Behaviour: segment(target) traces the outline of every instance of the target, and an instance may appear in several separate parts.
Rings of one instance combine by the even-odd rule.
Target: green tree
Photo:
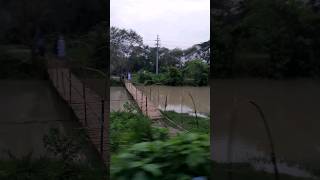
[[[176,86],[177,85],[182,85],[183,81],[183,77],[181,71],[179,71],[179,69],[175,67],[170,67],[169,66],[168,71],[166,75],[166,82],[164,82],[168,85]]]
[[[111,27],[110,30],[110,43],[111,69],[111,73],[119,73],[130,70],[128,66],[129,65],[128,60],[131,55],[137,48],[138,47],[142,47],[143,44],[142,37],[132,30],[120,29],[115,27]]]
[[[215,20],[213,28],[215,33],[214,37],[213,58],[214,62],[212,75],[217,77],[221,76],[228,77],[237,75],[275,77],[313,76],[319,74],[319,61],[316,60],[319,55],[319,33],[315,33],[319,30],[319,13],[313,10],[312,6],[297,0],[245,0],[240,3],[230,3],[230,1],[224,1],[218,4],[213,11],[213,15]]]
[[[201,60],[196,60],[198,59],[186,62],[186,64],[184,68],[184,76],[187,78],[192,78],[197,85],[202,86],[206,85],[208,84],[209,66],[209,65]]]

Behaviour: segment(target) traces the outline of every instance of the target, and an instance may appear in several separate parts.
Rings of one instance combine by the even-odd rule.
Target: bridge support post
[[[143,91],[141,89],[141,109],[143,113]]]
[[[58,68],[57,65],[55,69],[56,71],[55,75],[56,73],[56,86],[58,90],[59,87],[59,81],[58,72]]]
[[[83,89],[82,87],[83,91],[83,95],[84,109],[84,114],[85,126],[87,126],[87,113],[86,109],[87,111],[86,104],[86,96],[85,85],[86,84],[82,83],[83,87],[82,85]]]
[[[72,84],[71,75],[71,71],[69,68],[69,102],[71,105],[72,101],[72,97],[71,92]]]
[[[150,97],[149,98],[151,102],[151,98],[152,96],[151,97],[152,88],[150,85]]]
[[[63,90],[62,95],[63,99],[66,99],[66,97],[65,84],[64,73],[62,69],[61,73],[62,85],[62,92]]]
[[[102,99],[101,102],[101,122],[100,137],[100,151],[102,158],[103,156],[103,150],[104,134],[104,99]]]
[[[148,108],[147,99],[147,95],[145,99],[146,99],[146,116],[148,116]]]
[[[160,105],[159,98],[160,94],[159,96],[159,85],[158,88],[158,97],[157,95],[158,107]]]

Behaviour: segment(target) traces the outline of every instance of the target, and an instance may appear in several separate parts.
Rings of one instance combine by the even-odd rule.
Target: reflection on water
[[[320,116],[319,110],[320,104],[320,85],[317,81],[305,80],[275,81],[271,80],[213,80],[210,87],[214,89],[212,106],[213,114],[213,124],[212,129],[214,136],[212,140],[214,160],[224,162],[231,160],[234,162],[251,162],[257,168],[273,172],[273,168],[270,164],[270,148],[265,129],[261,118],[256,110],[248,101],[253,100],[262,108],[269,123],[274,141],[276,154],[279,160],[279,172],[300,176],[309,176],[301,167],[310,167],[316,169],[320,169],[320,153],[319,149],[320,139],[319,122]],[[263,160],[268,160],[268,162],[263,162]]]

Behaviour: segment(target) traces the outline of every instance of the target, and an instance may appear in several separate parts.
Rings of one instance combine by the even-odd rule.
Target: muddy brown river
[[[167,98],[167,103],[166,110],[174,111],[180,113],[184,113],[195,114],[195,108],[197,111],[197,115],[202,116],[209,116],[210,112],[210,87],[183,87],[161,86],[146,86],[144,87],[137,87],[141,90],[147,95],[156,106],[163,110],[165,109],[165,103]],[[123,104],[126,102],[131,102],[133,98],[131,98],[123,87],[110,87],[110,105],[111,111],[119,110],[123,110]],[[192,97],[194,101],[193,105]]]
[[[315,169],[320,169],[320,95],[320,81],[300,79],[283,81],[267,80],[241,79],[239,80],[212,80],[211,85],[213,96],[211,108],[212,114],[212,127],[213,138],[211,138],[213,159],[220,162],[251,162],[256,168],[268,171],[272,171],[272,167],[270,164],[270,147],[265,128],[262,120],[257,110],[247,101],[252,100],[258,104],[262,109],[269,124],[274,143],[276,154],[278,158],[279,170],[281,172],[298,176],[310,177],[309,173],[306,169],[309,167]]]

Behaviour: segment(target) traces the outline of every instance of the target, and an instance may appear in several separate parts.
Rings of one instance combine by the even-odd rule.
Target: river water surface
[[[212,124],[211,128],[213,136],[211,140],[213,160],[224,162],[232,161],[235,162],[250,162],[256,166],[256,168],[272,171],[269,160],[270,146],[262,120],[256,108],[247,101],[252,100],[262,108],[270,127],[275,147],[275,151],[279,161],[279,168],[280,172],[301,176],[309,177],[309,173],[303,170],[308,167],[316,169],[320,169],[320,82],[312,80],[291,80],[285,81],[263,80],[242,79],[240,80],[212,80],[211,85],[213,96],[213,102],[211,106],[212,114]]]
[[[197,111],[197,115],[202,116],[209,116],[210,112],[210,87],[190,87],[186,86],[182,87],[162,86],[148,86],[142,87],[142,86],[137,88],[141,90],[150,98],[152,102],[162,110],[173,111],[180,113],[184,113],[193,114],[195,113],[195,108]],[[110,109],[114,111],[117,110],[122,110],[124,102],[130,102],[133,100],[123,87],[110,87]],[[165,109],[166,100],[167,98],[167,105]]]

